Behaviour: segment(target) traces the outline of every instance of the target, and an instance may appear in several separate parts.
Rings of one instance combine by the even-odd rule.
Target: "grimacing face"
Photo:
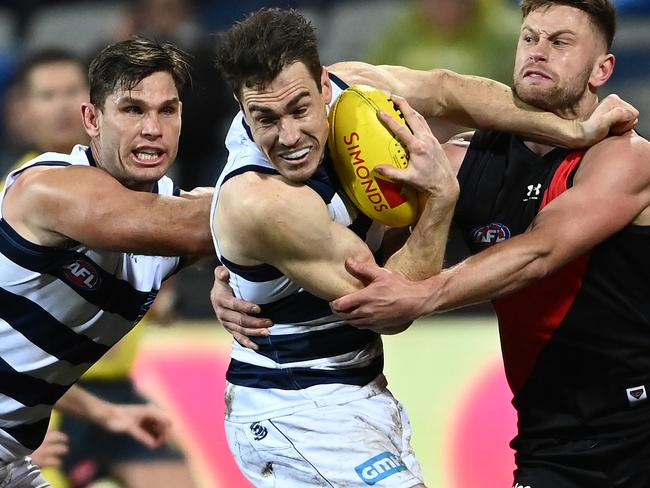
[[[127,187],[134,190],[150,191],[154,185],[169,169],[176,157],[181,127],[181,113],[182,107],[173,78],[168,72],[158,71],[144,78],[131,90],[118,89],[108,95],[102,108],[87,104],[84,111],[84,118],[86,129],[91,137],[91,145],[99,167],[103,168]]]
[[[82,123],[80,109],[82,103],[88,101],[89,90],[83,68],[75,62],[63,60],[40,64],[31,69],[27,76],[24,109],[26,138],[37,152],[50,151],[68,153],[75,144],[87,144],[88,138]]]
[[[560,5],[548,6],[533,11],[524,19],[518,43],[514,72],[514,89],[520,99],[534,106],[557,113],[579,115],[593,104],[593,100],[587,100],[590,96],[590,84],[597,83],[596,77],[600,56],[606,53],[604,41],[595,29],[586,13],[576,8]],[[592,94],[595,100],[595,89]]]
[[[271,82],[267,86],[242,89],[240,102],[246,119],[251,129],[255,142],[264,154],[284,177],[294,182],[304,182],[312,176],[324,158],[329,130],[326,105],[331,101],[331,85],[325,69],[321,73],[321,92],[316,83],[303,62],[295,62],[288,66]]]

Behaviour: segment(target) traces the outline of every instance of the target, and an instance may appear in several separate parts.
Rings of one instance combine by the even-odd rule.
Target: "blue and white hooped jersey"
[[[80,245],[69,248],[54,248],[34,244],[21,237],[2,217],[0,209],[0,460],[26,455],[39,445],[46,431],[52,406],[80,376],[139,321],[153,302],[163,280],[177,270],[181,258],[147,256],[93,249]],[[55,166],[94,165],[90,149],[77,145],[70,154],[45,153],[8,175],[6,188],[0,195],[0,206],[3,201],[5,193],[25,169],[39,165]],[[157,193],[169,195],[174,194],[173,182],[166,176],[157,181]]]
[[[260,304],[262,317],[269,317],[274,323],[267,338],[252,338],[259,347],[258,351],[247,349],[234,342],[227,374],[226,415],[230,421],[246,422],[283,415],[313,407],[344,402],[373,395],[385,383],[383,377],[383,349],[379,334],[349,326],[332,314],[327,301],[311,294],[270,265],[241,266],[228,260],[219,250],[218,237],[213,235],[217,255],[230,272],[230,284],[236,296]],[[348,227],[367,243],[372,252],[379,252],[385,227],[360,214],[344,195],[326,159],[307,183],[327,204],[332,220]],[[226,139],[229,155],[227,163],[218,181],[212,205],[213,216],[221,186],[229,179],[249,171],[268,174],[279,174],[253,141],[241,111],[234,119]],[[346,86],[341,80],[331,75],[334,101]]]

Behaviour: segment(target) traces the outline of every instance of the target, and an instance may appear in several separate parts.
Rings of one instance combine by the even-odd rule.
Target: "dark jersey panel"
[[[495,303],[499,320],[506,372],[515,396],[513,402],[519,413],[519,440],[555,435],[598,438],[638,428],[650,428],[650,409],[647,397],[650,384],[650,261],[645,257],[650,247],[650,227],[628,226],[583,256],[539,282]],[[473,253],[526,230],[541,207],[545,193],[549,201],[571,185],[577,163],[567,150],[553,150],[543,158],[531,153],[517,137],[485,130],[476,134],[459,172],[461,191],[456,220]]]
[[[538,156],[529,150],[517,136],[491,131],[476,131],[458,175],[461,190],[454,219],[472,252],[477,252],[493,244],[525,231],[538,212],[544,193],[550,182],[554,170],[570,151],[562,149],[555,149],[543,157]]]

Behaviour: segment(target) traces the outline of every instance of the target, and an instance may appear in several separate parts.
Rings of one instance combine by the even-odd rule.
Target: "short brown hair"
[[[158,71],[168,72],[172,77],[179,94],[185,84],[190,78],[189,55],[170,43],[160,43],[139,36],[107,46],[92,61],[89,68],[90,102],[101,109],[108,95],[118,89],[130,90],[146,77]]]
[[[592,23],[602,34],[607,46],[608,51],[611,49],[616,30],[616,9],[610,0],[521,0],[520,5],[524,19],[533,11],[542,8],[546,8],[557,5],[562,5],[572,7],[583,11],[588,14]]]
[[[265,8],[257,11],[235,24],[219,36],[216,58],[216,65],[225,81],[229,84],[233,92],[238,98],[243,87],[262,87],[273,81],[284,68],[297,61],[303,62],[314,79],[320,91],[320,75],[322,67],[319,56],[314,28],[311,23],[297,11],[293,9]]]

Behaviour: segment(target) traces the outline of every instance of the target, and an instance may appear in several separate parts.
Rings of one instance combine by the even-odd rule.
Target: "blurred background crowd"
[[[171,176],[183,190],[214,184],[226,159],[224,137],[237,106],[211,63],[216,40],[213,35],[252,10],[273,6],[298,8],[316,25],[323,65],[343,60],[359,60],[377,64],[398,64],[421,69],[440,67],[463,73],[485,76],[510,84],[520,16],[516,0],[288,0],[277,2],[254,0],[223,1],[213,0],[1,0],[0,11],[0,174],[4,174],[18,162],[47,151],[69,152],[75,143],[88,143],[80,121],[79,104],[88,98],[84,66],[104,45],[136,35],[173,42],[193,55],[193,82],[183,94],[183,127],[178,158]],[[619,31],[614,46],[618,66],[604,93],[617,93],[640,109],[640,132],[650,135],[650,119],[645,115],[650,109],[650,0],[615,0],[620,13]],[[158,297],[154,319],[161,322],[213,319],[213,313],[208,298],[215,261],[180,272],[172,286]],[[135,345],[122,345],[123,356],[115,355],[107,379],[126,378],[135,357]],[[430,121],[436,135],[442,140],[462,129],[437,121]],[[447,262],[452,263],[465,255],[459,239],[452,239]],[[86,380],[104,382],[102,369]],[[129,336],[137,342],[138,332]],[[221,388],[213,388],[219,398]],[[488,312],[487,306],[475,311]]]

